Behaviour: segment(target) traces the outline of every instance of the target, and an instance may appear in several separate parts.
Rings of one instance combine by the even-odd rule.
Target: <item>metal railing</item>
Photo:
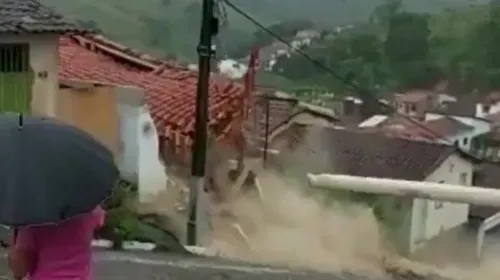
[[[480,225],[478,229],[477,235],[476,254],[477,258],[480,259],[482,258],[485,236],[487,232],[488,231],[494,228],[499,225],[500,225],[500,212],[497,213],[484,220]]]

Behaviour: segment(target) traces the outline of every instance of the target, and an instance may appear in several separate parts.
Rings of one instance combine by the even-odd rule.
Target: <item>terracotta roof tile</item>
[[[335,169],[328,172],[357,176],[412,180],[419,181],[424,179],[444,160],[456,150],[453,146],[387,137],[379,133],[343,129],[323,128],[307,136],[320,140],[311,149],[308,153],[312,156],[322,156],[326,155],[330,164]]]
[[[73,36],[60,39],[60,77],[64,79],[73,79],[86,80],[109,84],[135,86],[145,89],[147,103],[160,135],[173,139],[176,145],[190,144],[194,128],[195,99],[197,80],[197,73],[182,67],[169,65],[151,58],[138,55],[132,51],[118,45],[113,45],[109,41],[103,41],[101,37],[87,37]],[[225,129],[219,127],[220,122],[229,124],[234,115],[238,113],[239,99],[243,92],[243,85],[211,79],[210,88],[209,108],[210,126],[217,133],[222,133]]]

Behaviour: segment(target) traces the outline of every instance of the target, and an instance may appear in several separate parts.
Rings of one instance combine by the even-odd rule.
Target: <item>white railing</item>
[[[500,225],[500,211],[492,216],[486,219],[480,224],[477,235],[476,253],[478,259],[481,259],[483,251],[484,245],[484,241],[487,230],[488,231],[499,225]]]
[[[418,182],[399,180],[360,177],[344,175],[322,174],[308,174],[309,184],[318,188],[352,190],[350,191],[419,198],[477,205],[485,206],[500,207],[500,190],[471,186],[467,186],[427,182]],[[500,224],[500,212],[483,221],[479,227],[477,235],[476,253],[478,258],[481,258],[484,245],[485,233]]]
[[[399,196],[411,197],[460,203],[465,203],[486,206],[500,207],[500,190],[471,186],[455,185],[430,182],[419,182],[400,180],[360,177],[344,175],[322,174],[315,175],[313,174],[308,174],[309,184],[316,187],[330,189],[340,189],[349,190],[357,192],[372,193]]]

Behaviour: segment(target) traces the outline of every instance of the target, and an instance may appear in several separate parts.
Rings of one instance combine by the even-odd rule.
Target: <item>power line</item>
[[[381,102],[368,90],[352,82],[352,80],[344,77],[322,63],[310,56],[300,49],[294,48],[292,44],[273,31],[268,28],[242,9],[235,5],[229,0],[220,0],[225,2],[227,6],[237,13],[245,18],[277,40],[284,44],[295,51],[309,62],[321,69],[350,88],[356,91],[360,95],[361,99],[365,101],[369,99],[374,100],[381,106],[388,108],[391,111],[405,118],[410,122],[431,134],[435,137],[445,141],[449,144],[454,144],[444,136],[431,129],[419,121],[403,114],[398,113],[396,109],[388,104]]]

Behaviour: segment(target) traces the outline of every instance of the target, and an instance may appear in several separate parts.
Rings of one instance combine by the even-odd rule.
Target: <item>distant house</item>
[[[357,126],[361,129],[382,131],[387,135],[395,137],[419,141],[428,141],[451,145],[455,145],[467,151],[483,153],[485,146],[484,138],[491,132],[491,124],[489,120],[473,117],[457,116],[432,113],[426,113],[420,118],[401,115],[396,115],[392,116],[386,115],[376,115],[364,121]]]
[[[270,88],[259,88],[260,94],[256,95],[254,106],[247,122],[247,140],[252,147],[261,150],[265,145],[266,140],[270,146],[272,142],[288,129],[295,124],[300,124],[310,126],[333,126],[338,121],[338,117],[333,110],[319,106],[301,102],[295,97],[286,93]],[[267,127],[265,121],[268,120]]]
[[[500,112],[500,91],[494,91],[489,93],[475,104],[476,106],[475,113],[477,117],[485,117],[488,115],[495,114]]]
[[[431,91],[417,90],[412,91],[401,94],[395,94],[394,99],[393,105],[398,113],[413,117],[420,119],[425,118],[425,114],[430,108],[434,108],[438,106],[438,95]]]
[[[277,163],[286,166],[291,166],[290,162],[300,162],[307,167],[307,172],[323,172],[365,177],[373,177],[417,181],[424,181],[463,185],[472,185],[473,163],[472,159],[452,146],[387,137],[379,133],[354,131],[344,129],[309,127],[295,125],[288,135],[283,138],[281,146],[273,148],[282,150],[283,158]],[[375,210],[383,217],[399,239],[402,250],[412,253],[418,250],[428,241],[447,231],[466,223],[470,205],[420,199],[410,199],[390,197],[383,197]],[[295,172],[304,172],[297,168]]]
[[[340,121],[339,121],[338,125],[349,127],[354,127],[358,125],[364,121],[368,118],[373,116],[372,109],[367,106],[364,101],[357,97],[351,96],[340,98],[334,98],[334,100],[327,102],[327,106],[333,109],[336,113]],[[378,99],[379,103],[389,105],[391,100],[381,98]],[[377,113],[390,113],[387,107],[379,106],[380,112]]]
[[[0,100],[0,111],[11,111],[30,112],[32,108],[35,113],[55,116],[55,103],[56,95],[59,89],[58,78],[58,65],[59,61],[58,50],[59,36],[68,33],[82,33],[87,31],[53,11],[36,0],[0,0]]]
[[[442,93],[438,90],[412,90],[402,93],[395,93],[392,98],[392,104],[398,114],[414,117],[418,119],[424,119],[426,113],[438,112],[463,116],[474,116],[465,111],[460,113],[455,109],[461,109],[463,108],[458,108],[461,103],[459,98],[446,94]]]

